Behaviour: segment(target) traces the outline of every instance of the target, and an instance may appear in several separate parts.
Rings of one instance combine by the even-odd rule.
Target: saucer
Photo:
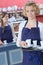
[[[31,45],[27,45],[26,48],[28,48],[33,47],[32,43]]]
[[[43,47],[39,46],[36,47],[40,50],[43,50]]]

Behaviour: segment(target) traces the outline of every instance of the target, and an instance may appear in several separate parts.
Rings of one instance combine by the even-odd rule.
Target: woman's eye
[[[28,10],[27,13],[29,12]]]
[[[31,10],[30,12],[34,12],[34,10]],[[26,11],[28,14],[29,12],[30,11]]]

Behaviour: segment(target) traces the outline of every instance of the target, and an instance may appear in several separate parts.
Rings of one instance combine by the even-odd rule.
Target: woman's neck
[[[35,20],[37,19],[31,19],[33,20],[29,19],[28,18],[28,22],[32,23],[37,21]]]
[[[28,20],[28,22],[26,26],[26,28],[32,29],[30,28],[36,27],[36,19],[31,19],[33,20]]]

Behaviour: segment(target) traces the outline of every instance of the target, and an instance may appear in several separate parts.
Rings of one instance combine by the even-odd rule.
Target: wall
[[[16,5],[20,7],[23,7],[26,2],[27,1],[29,0],[0,0],[0,7],[5,7],[12,6]],[[33,0],[39,4],[43,4],[43,0]]]

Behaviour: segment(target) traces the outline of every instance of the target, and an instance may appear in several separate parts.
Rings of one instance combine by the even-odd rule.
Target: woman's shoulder
[[[2,30],[2,27],[0,25],[0,30]]]
[[[42,41],[43,39],[43,22],[40,22],[39,20],[38,25],[40,29],[40,35]]]
[[[43,22],[39,21],[38,20],[38,25],[39,27],[43,27]]]
[[[8,25],[4,28],[7,30],[11,30],[11,29],[10,25]]]

